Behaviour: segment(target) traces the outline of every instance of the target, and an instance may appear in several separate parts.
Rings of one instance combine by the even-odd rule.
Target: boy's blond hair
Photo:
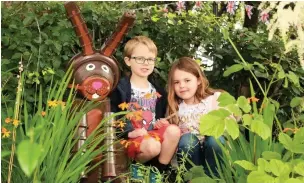
[[[147,46],[148,49],[157,56],[157,48],[154,42],[149,38],[145,36],[135,36],[135,37],[128,41],[125,46],[124,49],[124,57],[131,57],[132,54],[135,47],[139,45],[139,44],[143,44],[143,45]]]

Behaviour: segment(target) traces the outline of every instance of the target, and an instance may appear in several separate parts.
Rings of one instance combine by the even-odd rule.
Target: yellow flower
[[[66,103],[67,102],[59,101],[56,103],[60,105],[63,107],[65,107]]]
[[[5,123],[9,123],[13,120],[10,118],[6,118],[5,121]]]
[[[3,127],[2,126],[1,133],[3,133],[3,136],[1,137],[6,138],[4,137],[9,137],[11,132],[10,131]]]
[[[122,121],[118,121],[118,123],[117,127],[123,128],[123,127],[127,124]]]
[[[13,125],[16,127],[19,125],[20,121],[16,119],[13,120]]]
[[[120,104],[117,106],[123,110],[127,109],[129,106],[129,104],[128,104],[125,102]]]
[[[48,106],[52,107],[56,107],[57,105],[57,101],[48,101]]]

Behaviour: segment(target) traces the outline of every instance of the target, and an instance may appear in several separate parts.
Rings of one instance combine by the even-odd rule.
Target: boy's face
[[[148,49],[148,47],[142,44],[138,44],[134,49],[132,54],[130,58],[126,57],[124,59],[126,64],[131,67],[132,74],[137,76],[140,77],[147,78],[153,71],[155,65],[156,55]]]

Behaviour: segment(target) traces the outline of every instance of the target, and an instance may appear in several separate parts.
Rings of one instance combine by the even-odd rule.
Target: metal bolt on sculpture
[[[71,22],[80,41],[82,49],[82,52],[74,56],[69,63],[73,70],[73,77],[75,81],[75,85],[69,87],[75,87],[82,95],[86,99],[95,101],[100,103],[97,108],[90,111],[82,118],[78,132],[80,139],[77,145],[76,150],[83,144],[85,140],[98,125],[103,118],[110,115],[110,102],[107,97],[111,91],[115,88],[119,80],[119,69],[117,60],[113,56],[113,55],[123,38],[133,26],[136,17],[135,13],[129,12],[124,13],[116,29],[100,50],[96,50],[93,48],[92,39],[89,33],[85,22],[78,7],[75,2],[67,2],[64,4],[68,18]],[[113,145],[115,137],[114,132],[116,132],[111,123],[113,119],[108,122],[108,124],[105,133],[109,132],[113,134],[106,138],[105,142],[108,147],[106,154],[102,155],[106,160],[103,164],[87,174],[88,175],[82,174],[83,178],[82,182],[98,182],[102,179],[112,178],[117,176],[115,154],[120,153]],[[101,155],[94,159],[95,162],[101,160]],[[84,102],[80,98],[78,102]]]

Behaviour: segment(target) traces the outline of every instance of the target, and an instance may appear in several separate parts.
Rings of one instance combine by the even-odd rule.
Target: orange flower
[[[52,107],[56,107],[57,105],[57,101],[53,100],[55,101],[48,101],[48,106]]]
[[[19,125],[20,121],[16,119],[13,120],[13,125],[16,127]]]
[[[157,98],[159,98],[163,95],[161,95],[157,92],[155,92],[155,96],[156,94]]]
[[[140,111],[135,111],[134,114],[135,120],[138,121],[143,119],[142,114],[142,110],[138,110]]]
[[[288,131],[292,131],[294,133],[298,133],[296,132],[300,129],[296,128],[294,129],[290,128],[286,128],[282,131],[285,133]]]
[[[11,132],[10,131],[3,127],[2,126],[1,133],[3,133],[3,136],[1,137],[6,138],[4,137],[9,137]]]
[[[136,109],[136,110],[141,109],[141,106],[137,103],[132,103]]]
[[[123,110],[127,109],[129,106],[126,102],[122,103],[117,106]]]
[[[43,117],[47,114],[46,113],[45,111],[42,111],[41,114]]]
[[[155,139],[156,141],[160,141],[160,137],[157,135],[155,135]]]
[[[145,136],[144,134],[144,139],[149,139],[150,137],[149,133],[148,135],[147,133]]]
[[[258,102],[259,100],[259,99],[253,96],[254,97],[247,98],[248,102],[249,104],[251,100],[253,102]]]
[[[120,143],[122,145],[123,145],[128,141],[126,140],[121,140]]]
[[[6,118],[5,121],[5,123],[9,123],[13,120],[10,118]]]
[[[136,142],[133,142],[136,148],[139,147],[140,143]]]

